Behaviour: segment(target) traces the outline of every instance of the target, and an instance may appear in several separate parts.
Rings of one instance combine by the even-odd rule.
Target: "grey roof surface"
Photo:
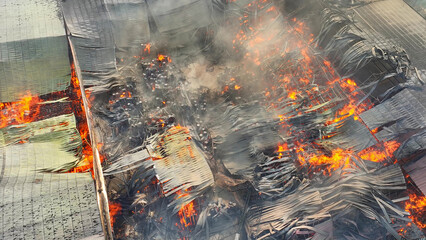
[[[356,23],[362,30],[363,36],[370,40],[373,40],[375,44],[381,47],[388,48],[392,47],[393,45],[401,47],[405,49],[411,58],[413,65],[419,68],[426,69],[426,20],[402,0],[384,0],[371,3],[353,10]]]
[[[41,172],[40,169],[54,169],[60,166],[75,162],[74,153],[67,148],[66,142],[74,137],[72,129],[76,127],[73,115],[65,115],[20,126],[31,130],[22,132],[21,138],[25,139],[30,131],[28,142],[22,144],[10,142],[6,139],[13,131],[13,126],[2,129],[0,136],[0,153],[0,239],[76,239],[101,234],[102,232],[94,184],[90,173],[68,173],[58,174]],[[67,123],[62,125],[58,123]],[[14,134],[15,137],[20,134]]]
[[[59,8],[55,0],[20,0],[14,1],[0,0],[0,102],[9,102],[16,101],[21,97],[23,93],[30,92],[31,94],[38,95],[59,91],[66,89],[70,81],[70,67],[67,42],[62,16],[60,14]]]

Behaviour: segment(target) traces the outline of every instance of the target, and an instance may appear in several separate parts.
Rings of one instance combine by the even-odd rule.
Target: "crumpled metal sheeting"
[[[415,134],[401,144],[401,145],[395,153],[395,158],[401,160],[414,155],[422,151],[426,150],[426,129],[422,129],[420,132]]]
[[[271,148],[275,148],[281,139],[274,129],[277,123],[264,108],[257,103],[251,103],[238,106],[227,106],[223,113],[218,115],[212,114],[212,118],[209,120],[210,132],[217,149],[215,153],[217,159],[220,159],[228,170],[233,174],[240,174],[250,178],[252,174],[246,176],[246,173],[252,172],[258,161],[256,154]],[[218,108],[216,111],[222,111]]]
[[[315,181],[309,182],[302,182],[297,191],[274,201],[268,201],[261,205],[255,206],[249,209],[246,228],[251,238],[260,239],[271,237],[278,237],[289,238],[298,233],[296,229],[309,229],[314,232],[318,230],[314,227],[323,219],[339,217],[344,219],[346,214],[340,215],[342,211],[351,207],[357,211],[361,211],[365,217],[375,219],[374,224],[386,228],[387,232],[393,235],[395,238],[400,239],[400,237],[391,224],[390,217],[396,217],[401,220],[409,222],[409,219],[404,217],[409,214],[401,209],[385,196],[383,192],[390,190],[396,191],[405,189],[405,180],[400,168],[394,165],[377,170],[369,168],[362,163],[354,159],[356,166],[352,166],[348,169],[343,170],[339,170],[331,177],[322,182]],[[333,232],[328,232],[327,234],[332,236]],[[321,234],[325,233],[323,228]]]
[[[69,37],[75,49],[75,53],[83,76],[83,81],[85,85],[96,85],[101,83],[116,71],[114,41],[111,20],[105,5],[102,0],[66,0],[61,2],[66,26],[69,32]]]
[[[371,133],[369,129],[365,127],[365,125],[360,122],[355,120],[351,117],[349,117],[337,123],[330,128],[324,128],[323,132],[324,136],[331,135],[333,136],[330,138],[316,141],[323,146],[332,148],[337,147],[345,149],[351,149],[357,152],[374,145],[378,142]]]
[[[202,192],[206,190],[209,186],[213,185],[214,179],[205,155],[195,144],[192,140],[188,129],[183,127],[171,127],[163,134],[157,136],[150,140],[153,150],[152,157],[161,157],[161,160],[154,160],[154,166],[159,180],[163,185],[163,190],[166,197],[170,196],[180,190],[190,194],[186,195],[182,194],[179,198],[174,200],[171,204],[174,208],[174,211],[177,212],[183,204],[187,203],[192,200]]]
[[[341,71],[344,76],[348,76],[354,73],[370,62],[372,58],[370,49],[364,42],[365,39],[351,32],[350,32],[353,22],[345,13],[338,9],[334,9],[326,8],[322,14],[322,28],[316,40],[323,48],[324,53],[331,61],[336,63],[337,66]]]
[[[182,205],[186,204],[202,194],[205,191],[214,183],[213,175],[207,162],[206,156],[196,145],[192,139],[187,128],[177,126],[169,129],[162,134],[157,134],[148,138],[146,148],[135,149],[129,154],[115,161],[103,171],[108,175],[115,174],[137,168],[142,169],[145,174],[145,178],[151,178],[155,176],[162,185],[162,189],[164,196],[169,197],[180,191],[184,192],[178,197],[174,198],[168,206],[173,208],[173,213],[176,213]],[[152,168],[155,171],[144,171]]]
[[[373,130],[379,127],[383,127],[383,129],[375,134],[380,141],[387,141],[392,139],[403,133],[416,129],[426,128],[426,109],[411,93],[409,89],[404,89],[389,99],[380,104],[376,105],[375,107],[360,114],[360,118],[362,119],[369,129]]]
[[[152,166],[153,165],[152,161],[148,160],[146,160],[150,158],[150,154],[149,153],[146,149],[143,149],[138,151],[133,149],[132,153],[130,152],[122,157],[114,161],[109,161],[112,163],[103,169],[103,171],[105,176],[112,175],[127,171],[144,166],[144,168],[148,168]],[[150,163],[144,163],[144,161],[148,161]]]
[[[265,156],[263,154],[265,160],[258,165],[256,169],[256,176],[253,181],[255,189],[265,196],[272,197],[277,197],[288,194],[296,190],[300,182],[300,180],[295,176],[297,172],[296,166],[294,164],[294,160],[290,157],[282,157],[278,159],[273,158]],[[271,166],[277,166],[272,168]]]
[[[322,204],[321,194],[317,191],[307,193],[300,189],[298,192],[274,201],[269,201],[265,202],[261,205],[255,206],[248,210],[246,222],[246,228],[249,235],[252,239],[267,239],[271,237],[275,238],[280,237],[284,239],[289,238],[298,226],[303,226],[309,222],[313,223],[330,217],[330,216],[326,208]]]
[[[82,147],[82,141],[76,126],[76,122],[74,114],[68,114],[43,120],[20,125],[5,127],[7,128],[0,129],[0,147],[10,146],[21,141],[26,141],[30,143],[46,143],[50,142],[58,145],[58,150],[63,151],[69,154],[68,159],[75,159],[67,163],[63,163],[43,168],[37,169],[38,171],[55,172],[64,172],[68,171],[77,165],[82,159],[82,155],[81,151]],[[58,157],[54,154],[52,154],[53,157]]]

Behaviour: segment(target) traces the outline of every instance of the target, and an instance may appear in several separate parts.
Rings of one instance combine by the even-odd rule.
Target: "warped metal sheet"
[[[70,82],[70,66],[68,54],[68,46],[62,16],[56,0],[38,0],[34,1],[30,0],[22,0],[14,1],[0,0],[0,44],[0,102],[10,102],[17,101],[23,94],[28,92],[34,95],[38,95],[65,90],[68,86]]]
[[[409,175],[416,185],[422,192],[424,194],[426,194],[426,174],[425,176],[426,168],[426,156],[424,156],[424,157],[406,166],[404,166],[404,170],[406,170]]]
[[[109,77],[111,73],[115,72],[115,54],[114,41],[111,21],[104,2],[100,0],[67,0],[61,2],[66,26],[69,32],[70,39],[75,49],[76,54],[83,77],[83,81],[85,85],[96,85],[101,84],[104,79]]]
[[[426,127],[426,107],[415,98],[408,89],[404,89],[393,97],[369,110],[359,115],[366,125],[372,130],[382,126],[383,130],[379,131],[375,136],[381,141],[386,141],[396,137],[399,133],[403,133],[411,129],[418,129]]]

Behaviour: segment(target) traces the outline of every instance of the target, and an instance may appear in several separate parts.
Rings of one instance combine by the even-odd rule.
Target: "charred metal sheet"
[[[262,204],[251,207],[248,212],[247,229],[251,237],[256,239],[281,238],[286,239],[296,235],[303,235],[302,229],[314,231],[327,237],[332,236],[337,239],[344,239],[351,235],[361,237],[365,232],[369,232],[377,239],[388,230],[396,239],[401,239],[388,220],[389,214],[398,215],[402,218],[407,214],[382,193],[387,189],[405,189],[405,180],[399,167],[395,166],[373,170],[359,162],[360,166],[352,168],[350,173],[339,176],[335,175],[322,183],[312,183],[306,182],[300,185],[296,192],[273,201],[266,201]],[[353,229],[349,226],[344,226],[344,222],[367,221],[371,223],[363,226],[370,229]],[[334,232],[327,232],[334,227],[316,228],[314,227],[322,221],[331,219],[338,230]]]
[[[377,143],[376,139],[371,134],[369,129],[362,123],[353,119],[354,118],[350,118],[344,122],[340,127],[334,130],[337,134],[331,138],[326,140],[322,140],[318,141],[325,146],[331,145],[338,146],[349,149],[352,149],[357,152],[374,145]]]
[[[75,53],[80,67],[83,78],[84,85],[98,85],[106,81],[115,70],[115,54],[114,39],[112,25],[105,3],[101,0],[95,0],[85,1],[81,0],[75,1],[67,0],[61,2],[62,6],[62,12],[64,16],[65,22],[69,37],[75,49]]]
[[[57,1],[53,0],[44,1],[38,0],[34,1],[24,0],[12,1],[0,0],[0,21],[2,22],[0,30],[0,102],[10,102],[17,101],[23,93],[28,92],[34,95],[46,94],[52,92],[61,91],[66,89],[70,82],[70,72],[68,52],[68,48],[62,16]]]
[[[212,118],[210,123],[213,140],[217,146],[217,156],[224,164],[227,169],[233,174],[239,174],[248,178],[258,162],[256,155],[265,150],[273,148],[282,140],[274,129],[276,123],[265,110],[263,107],[256,103],[253,104],[242,105],[237,107],[233,106],[228,106],[221,115]]]

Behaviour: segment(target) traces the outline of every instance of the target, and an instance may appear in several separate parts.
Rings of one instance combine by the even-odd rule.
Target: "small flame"
[[[157,60],[161,62],[162,61],[166,59],[166,57],[164,55],[160,54],[159,54],[157,58]]]
[[[149,43],[147,44],[146,45],[144,49],[144,52],[148,53],[149,55],[151,51],[151,44]]]
[[[235,90],[239,90],[241,87],[242,86],[236,85],[234,87]]]

